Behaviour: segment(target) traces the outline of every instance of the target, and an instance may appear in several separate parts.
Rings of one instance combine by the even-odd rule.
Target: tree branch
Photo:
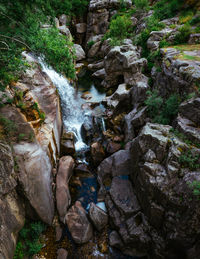
[[[20,40],[17,39],[13,37],[11,37],[4,35],[0,34],[0,38],[1,37],[5,38],[10,39],[19,43],[25,46],[31,51],[32,51],[30,47],[25,43]]]

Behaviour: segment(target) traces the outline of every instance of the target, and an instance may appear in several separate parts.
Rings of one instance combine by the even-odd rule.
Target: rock
[[[127,110],[127,107],[129,107],[130,101],[130,89],[127,89],[127,85],[125,84],[120,84],[115,92],[110,96],[105,98],[106,105],[110,108],[114,109],[114,114],[122,113],[123,111]]]
[[[71,176],[73,172],[74,166],[75,165],[74,162],[73,158],[69,156],[65,156],[61,158],[59,162],[59,167],[58,172],[56,178],[56,198],[57,208],[59,215],[60,219],[64,224],[64,218],[67,212],[67,210],[71,202],[71,199],[69,191],[68,183]]]
[[[61,248],[57,250],[57,259],[67,259],[68,253],[65,249]]]
[[[106,75],[105,70],[103,67],[102,69],[98,70],[94,73],[93,72],[92,76],[97,78],[104,79]]]
[[[106,150],[108,154],[112,154],[116,152],[121,149],[121,144],[119,143],[114,142],[110,141],[107,146],[107,149]]]
[[[142,130],[138,137],[132,142],[130,150],[131,158],[131,165],[132,171],[131,178],[134,185],[138,200],[144,214],[147,218],[150,225],[152,226],[154,234],[152,237],[154,253],[156,254],[163,253],[166,244],[164,240],[166,236],[171,237],[172,242],[175,242],[177,236],[181,244],[182,244],[189,249],[193,246],[191,245],[198,235],[196,231],[200,223],[197,219],[199,214],[198,206],[195,201],[191,202],[191,190],[187,185],[195,180],[200,181],[198,170],[193,171],[189,168],[183,168],[180,164],[179,158],[184,150],[188,150],[189,148],[186,143],[185,143],[170,132],[171,127],[157,124],[147,123]],[[190,151],[199,154],[200,150],[193,147]],[[158,245],[156,240],[160,240]],[[183,197],[181,201],[180,203],[180,197]],[[182,216],[177,217],[178,214]]]
[[[182,47],[180,50],[173,48],[165,48],[161,49],[161,53],[163,57],[161,63],[158,65],[162,68],[162,72],[158,71],[154,67],[152,70],[152,77],[154,81],[154,87],[157,87],[160,95],[165,98],[169,97],[174,91],[181,96],[184,94],[189,94],[194,92],[195,86],[198,81],[200,77],[200,71],[199,62],[197,58],[199,55],[199,50],[194,46],[192,50],[188,51],[186,47]],[[192,59],[188,59],[187,56],[192,56]]]
[[[112,9],[116,9],[120,8],[120,4],[121,4],[120,0],[91,0],[89,6],[89,10],[92,11],[93,11],[105,8],[107,9],[112,8]],[[128,8],[129,8],[133,5],[132,4],[131,0],[125,0],[124,3],[127,7]]]
[[[107,225],[108,221],[108,215],[104,212],[106,211],[104,211],[93,203],[90,203],[89,216],[92,221],[92,222],[98,231],[100,231]]]
[[[85,57],[85,53],[83,49],[80,45],[76,44],[74,44],[74,46],[76,54],[75,53],[76,57],[76,61],[79,61],[85,59],[86,55]]]
[[[77,244],[81,244],[86,243],[92,238],[93,232],[91,223],[89,222],[87,217],[86,212],[79,201],[77,201],[69,210],[66,215],[65,219],[65,223],[66,222],[73,239]]]
[[[90,92],[86,92],[82,94],[81,97],[82,98],[86,100],[90,100],[92,98],[92,94]]]
[[[80,176],[85,176],[83,177],[91,176],[92,174],[87,165],[83,163],[79,164],[75,167],[75,173]]]
[[[101,45],[101,41],[97,41],[99,42],[94,43],[88,52],[87,55],[89,58],[93,58],[96,57]]]
[[[63,14],[59,17],[59,21],[62,26],[65,25],[70,22],[70,20],[69,16],[68,16],[64,14]]]
[[[75,153],[74,136],[75,135],[71,132],[65,132],[64,130],[61,140],[61,156],[70,155],[74,155]]]
[[[9,193],[3,196],[0,195],[0,220],[1,224],[0,233],[0,258],[5,259],[3,258],[10,259],[14,257],[14,253],[17,240],[17,233],[20,231],[24,224],[25,220],[25,211],[24,206],[18,195],[14,189],[13,191],[9,191]]]
[[[17,158],[19,169],[19,173],[18,177],[27,199],[35,210],[41,219],[46,223],[50,225],[52,222],[54,215],[54,205],[52,189],[52,178],[51,180],[52,167],[50,159],[40,145],[35,143],[23,143],[19,144],[14,144],[14,152]]]
[[[125,39],[123,45],[114,47],[112,48],[104,59],[104,65],[106,73],[106,77],[102,84],[106,87],[109,88],[107,87],[115,86],[120,78],[123,78],[125,82],[129,85],[134,85],[139,82],[144,80],[145,76],[143,75],[142,74],[142,68],[147,65],[145,64],[147,63],[146,59],[142,58],[141,60],[140,55],[140,53],[136,46],[133,46],[131,40],[127,39],[126,41]]]
[[[60,241],[62,236],[63,230],[59,224],[57,227],[56,225],[55,233],[56,231],[56,236],[55,241],[58,242]]]
[[[92,144],[91,147],[91,154],[94,164],[96,164],[96,165],[100,163],[104,158],[105,157],[105,153],[103,148],[101,144],[98,142],[96,142]]]
[[[0,197],[10,192],[16,187],[17,183],[14,176],[14,159],[12,153],[11,147],[7,144],[2,142],[0,142],[0,184]]]
[[[98,61],[100,62],[96,62],[88,65],[88,69],[92,70],[93,71],[99,70],[103,69],[104,65],[104,61]]]
[[[76,32],[79,33],[85,33],[87,29],[87,24],[85,23],[80,23],[76,24]]]
[[[67,36],[67,38],[71,41],[72,41],[72,37],[71,33],[69,29],[66,25],[61,25],[63,26],[59,26],[58,29],[60,32],[61,33],[66,36]]]
[[[188,43],[191,44],[199,44],[200,42],[200,33],[196,33],[194,34],[190,34],[190,37]]]
[[[200,99],[199,97],[197,98],[193,98],[188,101],[182,102],[179,108],[179,110],[180,114],[193,122],[198,125],[200,125]]]
[[[131,141],[136,136],[140,129],[145,124],[147,115],[146,108],[147,107],[145,107],[140,110],[138,112],[136,108],[132,110],[129,114],[125,115],[124,126],[125,138],[125,142]]]

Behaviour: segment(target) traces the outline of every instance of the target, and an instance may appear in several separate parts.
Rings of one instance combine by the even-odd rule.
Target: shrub
[[[93,41],[89,41],[87,45],[88,47],[89,48],[90,48],[96,43]]]
[[[147,105],[147,110],[150,117],[153,118],[157,116],[161,108],[163,103],[163,99],[162,98],[158,96],[158,92],[156,91],[150,92],[152,91],[148,91],[147,93],[148,97],[146,101],[145,100],[145,105]]]
[[[17,259],[24,258],[24,255],[32,256],[40,251],[42,247],[42,245],[39,241],[39,238],[41,234],[46,228],[46,227],[43,223],[39,222],[34,222],[30,223],[26,223],[22,230],[19,233],[19,240],[17,244],[15,252],[14,259]]]
[[[114,19],[111,20],[109,31],[107,35],[107,38],[114,38],[118,40],[122,40],[129,36],[130,33],[132,28],[132,24],[131,20],[129,16],[124,15],[122,16],[118,16]]]
[[[147,100],[145,101],[145,105],[147,105],[147,110],[150,117],[152,118],[153,122],[157,123],[166,124],[170,124],[173,120],[177,114],[178,112],[179,102],[180,104],[179,96],[174,94],[175,95],[172,95],[165,101],[159,96],[157,91],[152,91],[154,92],[149,91],[147,92],[148,96]]]
[[[184,2],[179,0],[160,0],[162,1],[158,1],[154,6],[154,15],[157,19],[162,20],[173,17],[178,13],[182,6],[183,6]]]
[[[186,24],[184,25],[180,28],[179,28],[178,32],[175,37],[174,40],[174,44],[180,44],[185,43],[189,40],[190,32],[191,34],[191,29],[190,25]]]
[[[149,1],[147,0],[134,0],[134,3],[136,7],[136,9],[141,10],[148,10],[149,8]]]
[[[186,150],[188,151],[183,152],[179,158],[179,162],[181,165],[181,166],[185,168],[189,168],[191,170],[195,170],[200,168],[200,162],[199,164],[200,155],[194,155],[191,150]]]
[[[193,181],[190,185],[189,183],[189,187],[193,189],[193,194],[198,197],[199,200],[200,196],[200,182],[198,181]]]

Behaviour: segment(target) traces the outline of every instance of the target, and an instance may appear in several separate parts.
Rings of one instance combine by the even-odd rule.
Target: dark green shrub
[[[200,155],[194,155],[191,150],[186,150],[188,151],[183,152],[179,158],[179,162],[183,168],[189,168],[191,170],[195,170],[200,168],[200,162],[199,164]]]
[[[34,222],[30,223],[26,223],[22,230],[19,233],[19,240],[17,244],[14,259],[17,259],[22,258],[25,256],[23,255],[32,256],[40,251],[42,247],[42,245],[39,241],[39,238],[42,232],[45,231],[46,227],[42,222]],[[20,256],[24,256],[23,257],[20,257]]]
[[[134,0],[134,3],[136,7],[136,9],[146,11],[149,9],[149,1],[147,0]]]
[[[112,22],[111,20],[109,31],[107,35],[107,38],[114,38],[120,40],[122,40],[129,36],[130,33],[132,29],[132,23],[130,17],[124,15],[122,16],[117,16],[116,19],[112,19]]]
[[[175,37],[174,42],[175,44],[179,44],[186,43],[189,39],[191,33],[191,29],[190,25],[186,24],[184,25],[180,28],[179,28],[178,32]]]
[[[158,92],[156,91],[150,92],[152,91],[148,91],[147,93],[148,97],[146,101],[145,100],[145,105],[147,105],[147,110],[150,117],[153,118],[158,115],[159,112],[161,108],[163,103],[163,99],[162,98],[158,96]]]
[[[145,100],[145,105],[147,105],[147,110],[149,115],[152,119],[154,123],[166,124],[170,124],[178,113],[178,109],[180,101],[179,99],[180,99],[178,95],[171,95],[165,102],[162,97],[159,96],[157,91],[152,91],[154,92],[148,91],[148,97],[146,101]]]
[[[193,189],[193,194],[198,197],[199,200],[200,196],[200,182],[198,181],[193,181],[190,185],[189,183],[189,187]]]
[[[89,48],[90,48],[96,43],[93,41],[89,41],[87,45],[88,47]]]
[[[171,18],[175,16],[181,9],[184,3],[184,1],[176,0],[160,0],[162,1],[158,1],[154,6],[154,15],[157,19],[162,20],[169,18]]]

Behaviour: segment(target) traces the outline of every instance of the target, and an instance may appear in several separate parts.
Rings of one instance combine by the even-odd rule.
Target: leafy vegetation
[[[191,170],[195,170],[200,168],[200,162],[199,164],[200,155],[198,154],[194,155],[191,150],[186,150],[188,151],[183,152],[179,158],[179,162],[183,168],[189,168]]]
[[[146,11],[149,10],[149,1],[147,0],[134,0],[133,3],[135,4],[136,8],[136,9],[143,10],[143,11],[146,10]]]
[[[189,39],[189,37],[191,33],[191,26],[187,24],[183,25],[183,26],[179,28],[178,32],[175,37],[174,42],[174,43],[178,45],[179,44],[181,44],[187,42]]]
[[[156,90],[154,91],[147,91],[148,97],[145,102],[145,103],[147,106],[148,113],[151,118],[152,118],[153,122],[157,123],[166,124],[170,124],[176,116],[178,112],[179,102],[180,104],[179,96],[175,94],[171,95],[165,102],[162,97],[159,96],[157,91]]]
[[[54,17],[55,17],[63,13],[71,15],[82,15],[87,10],[88,0],[50,0],[33,0],[29,1],[21,0],[16,1],[14,0],[10,0],[8,5],[7,0],[2,0],[0,6],[0,22],[1,26],[0,39],[0,58],[1,62],[0,67],[0,89],[4,89],[6,85],[10,84],[13,82],[17,81],[22,72],[26,69],[27,63],[21,58],[21,52],[25,50],[31,51],[38,55],[43,55],[47,63],[56,69],[58,72],[63,73],[68,77],[73,78],[75,77],[75,73],[73,61],[74,53],[71,41],[59,33],[59,32],[54,26]],[[43,23],[51,24],[52,27],[47,29],[41,28],[41,24],[45,24]]]
[[[109,31],[106,33],[104,38],[106,39],[111,38],[111,45],[114,46],[119,45],[122,43],[123,39],[128,38],[126,37],[130,36],[131,32],[133,32],[133,28],[131,20],[129,15],[120,15],[116,16],[112,19],[110,24]]]
[[[41,234],[46,228],[46,227],[43,223],[39,222],[35,222],[29,223],[31,222],[27,223],[26,223],[24,227],[19,233],[19,240],[16,246],[15,255],[14,254],[14,259],[21,259],[25,257],[23,256],[32,256],[40,251],[42,247],[42,245],[39,240],[39,238]]]
[[[193,194],[198,197],[199,200],[200,196],[200,182],[198,181],[193,181],[190,185],[189,183],[189,187],[193,189]]]

